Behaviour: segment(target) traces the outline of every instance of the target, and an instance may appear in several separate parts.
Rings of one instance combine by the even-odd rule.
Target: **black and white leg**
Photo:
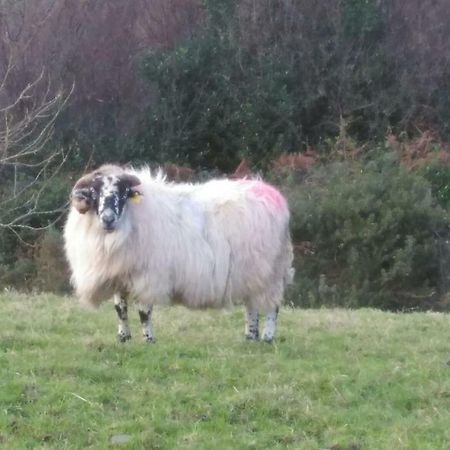
[[[122,294],[114,294],[114,302],[119,321],[118,326],[118,338],[119,342],[125,342],[131,338],[131,334],[128,322],[128,314],[127,299],[126,295]]]
[[[152,321],[151,320],[153,306],[149,305],[140,303],[139,306],[139,316],[142,327],[142,330],[144,341],[148,343],[154,343],[155,339],[153,333]]]
[[[273,340],[275,336],[276,332],[277,320],[279,309],[277,306],[274,310],[267,313],[266,318],[264,330],[262,339],[266,342],[270,344]]]
[[[245,334],[246,339],[251,340],[259,340],[259,317],[258,310],[247,306],[246,311]]]

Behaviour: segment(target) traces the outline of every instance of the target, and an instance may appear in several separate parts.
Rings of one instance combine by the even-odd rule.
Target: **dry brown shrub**
[[[294,253],[295,255],[308,256],[314,255],[316,251],[316,248],[314,244],[310,241],[301,241],[294,243]]]
[[[295,171],[308,171],[316,162],[317,156],[314,150],[309,149],[302,153],[299,152],[295,153],[284,153],[274,160],[272,164],[273,171],[277,174],[284,174]]]
[[[228,174],[228,178],[233,179],[240,179],[248,177],[250,177],[255,174],[254,173],[250,166],[250,163],[245,159],[243,159],[237,167],[234,172],[229,175]]]
[[[403,140],[392,133],[386,134],[386,143],[387,147],[398,154],[403,165],[410,170],[414,170],[419,169],[433,161],[438,160],[445,164],[450,164],[450,155],[448,151],[448,145],[442,141],[436,133],[428,130],[423,132],[418,136],[412,139],[407,139]]]
[[[166,163],[162,168],[167,177],[168,181],[184,182],[193,181],[195,177],[195,170],[188,167],[181,166],[171,163]]]

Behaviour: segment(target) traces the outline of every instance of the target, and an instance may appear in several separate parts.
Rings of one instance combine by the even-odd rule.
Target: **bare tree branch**
[[[8,229],[17,234],[19,229],[41,230],[49,227],[59,220],[68,204],[59,205],[51,209],[40,209],[40,203],[43,195],[49,187],[53,179],[59,174],[71,151],[66,152],[60,148],[49,148],[54,132],[55,123],[60,116],[74,90],[73,84],[67,92],[60,89],[53,94],[50,82],[46,78],[44,69],[11,100],[5,91],[14,66],[11,56],[0,79],[0,229]],[[30,220],[49,216],[51,223],[35,226],[30,224]]]

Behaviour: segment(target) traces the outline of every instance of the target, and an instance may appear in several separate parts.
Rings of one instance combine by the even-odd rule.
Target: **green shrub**
[[[22,291],[31,291],[63,293],[69,292],[70,288],[69,281],[69,275],[63,249],[63,241],[61,232],[54,228],[50,228],[41,233],[39,237],[34,236],[36,240],[32,247],[26,247],[28,251],[17,254],[13,260],[8,263],[0,263],[0,288],[12,288]]]
[[[241,46],[241,36],[237,30],[232,6],[228,6],[225,11],[216,8],[215,2],[208,1],[208,10],[211,17],[205,29],[195,37],[171,51],[156,51],[148,53],[143,64],[144,76],[157,88],[158,98],[150,108],[142,131],[139,136],[134,154],[136,158],[161,162],[170,161],[186,163],[194,167],[231,171],[237,166],[242,158],[247,158],[262,167],[275,155],[287,149],[296,150],[301,143],[301,133],[298,127],[302,108],[301,98],[295,90],[299,74],[293,71],[289,63],[273,54],[254,55],[250,49]]]
[[[297,304],[311,306],[336,304],[348,306],[368,306],[395,309],[441,307],[447,288],[449,267],[448,230],[448,214],[435,202],[429,182],[421,176],[404,170],[392,154],[388,154],[367,163],[359,162],[330,163],[314,170],[301,186],[292,184],[287,187],[293,215],[293,237],[296,242],[308,242],[312,250],[306,253],[297,255],[297,285],[294,291],[294,300]]]
[[[36,274],[36,267],[32,259],[28,257],[20,257],[13,262],[15,263],[8,265],[0,265],[0,288],[4,289],[9,288],[14,288],[20,291],[27,291],[32,290]]]
[[[46,292],[65,293],[70,291],[69,276],[67,265],[64,254],[63,245],[63,240],[61,232],[53,228],[49,228],[37,243],[34,259],[36,270],[36,276],[34,286],[35,289]]]
[[[428,164],[419,171],[429,181],[434,196],[443,207],[448,208],[450,204],[450,165],[446,162],[436,159]]]
[[[345,120],[352,137],[365,140],[380,139],[388,127],[397,125],[391,119],[391,111],[398,107],[392,97],[396,80],[392,73],[392,63],[383,48],[385,29],[383,10],[378,3],[347,0],[339,3],[315,5],[312,10],[305,4],[287,6],[277,2],[265,1],[250,9],[236,1],[221,2],[210,0],[205,2],[205,18],[203,28],[174,48],[148,52],[142,64],[144,77],[157,94],[147,110],[139,135],[130,152],[135,159],[182,162],[195,167],[212,168],[231,171],[243,157],[262,168],[282,152],[296,152],[309,145],[318,145],[338,134],[341,121]],[[256,20],[261,24],[256,39],[252,32]]]
[[[33,185],[34,178],[28,173],[22,175],[17,181],[19,187],[29,185],[28,189],[24,189],[21,195],[14,196],[10,188],[13,184],[12,180],[5,175],[5,187],[0,188],[0,202],[5,207],[0,215],[0,223],[7,224],[21,217],[12,227],[0,227],[0,287],[13,287],[19,290],[42,289],[61,292],[62,286],[60,282],[55,282],[55,290],[51,284],[46,284],[47,276],[43,272],[47,266],[40,256],[43,246],[50,245],[51,238],[58,233],[54,230],[44,231],[50,225],[61,226],[72,183],[68,175],[60,174],[51,176],[51,171],[47,179],[39,180]],[[64,264],[57,262],[60,252],[58,247],[54,246],[49,249],[46,259],[55,259],[54,267],[49,268],[49,274],[57,280]]]

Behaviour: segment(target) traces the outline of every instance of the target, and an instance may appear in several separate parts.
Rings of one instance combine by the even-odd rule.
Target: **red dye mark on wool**
[[[267,204],[271,204],[278,210],[282,210],[287,208],[287,203],[285,199],[281,193],[276,189],[272,186],[263,182],[259,181],[250,181],[252,185],[249,191],[257,197],[257,198],[267,202]]]

